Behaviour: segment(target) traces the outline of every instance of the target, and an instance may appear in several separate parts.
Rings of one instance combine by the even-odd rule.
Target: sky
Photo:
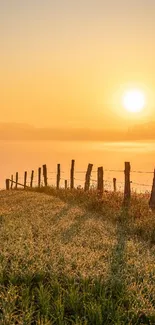
[[[1,89],[0,104],[0,122],[25,123],[40,127],[64,127],[73,128],[77,127],[104,128],[127,128],[133,124],[155,120],[155,44],[154,40],[155,30],[155,0],[111,0],[107,1],[101,0],[41,0],[0,0],[0,85]],[[144,91],[147,97],[146,106],[143,112],[139,114],[128,114],[122,106],[121,99],[122,93],[132,87],[137,87]]]

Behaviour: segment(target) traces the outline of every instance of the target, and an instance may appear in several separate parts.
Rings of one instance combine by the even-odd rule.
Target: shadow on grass
[[[74,277],[68,276],[62,272],[58,274],[44,273],[28,274],[24,276],[14,276],[9,273],[10,267],[9,263],[3,271],[0,284],[1,288],[0,301],[0,324],[32,324],[30,325],[44,324],[69,325],[67,324],[84,325],[101,325],[105,324],[118,325],[155,324],[155,317],[144,314],[140,315],[136,314],[132,311],[132,299],[126,285],[126,248],[128,237],[128,227],[129,211],[123,208],[117,219],[117,242],[111,253],[108,279]],[[90,217],[89,213],[85,213],[81,216],[77,216],[70,228],[62,233],[62,240],[69,242],[71,239],[83,225],[83,221]],[[55,223],[66,215],[71,204],[81,202],[83,203],[83,199],[79,194],[78,202],[76,197],[56,215],[53,220]],[[96,212],[96,203],[100,212],[100,204],[95,201],[92,205]],[[68,196],[63,200],[68,203]],[[8,318],[11,323],[6,323]]]
[[[113,318],[116,324],[134,324],[132,325],[139,324],[155,324],[155,315],[149,316],[144,313],[139,313],[135,314],[132,310],[133,298],[130,292],[128,291],[126,283],[127,283],[126,274],[126,258],[127,260],[126,252],[126,248],[127,242],[129,235],[128,227],[129,213],[129,208],[123,208],[118,220],[117,227],[117,243],[114,248],[111,255],[111,261],[109,269],[109,275],[108,279],[106,283],[106,288],[107,294],[110,299],[113,303]]]
[[[52,222],[57,223],[68,214],[70,207],[68,204],[66,205],[65,206],[61,208],[62,209],[58,211],[54,216],[53,218],[52,216]]]
[[[117,243],[113,249],[111,256],[109,268],[109,274],[108,279],[96,278],[83,278],[79,276],[74,277],[67,275],[62,272],[55,274],[41,272],[18,277],[9,276],[9,264],[3,272],[3,278],[1,278],[0,313],[0,324],[29,324],[33,325],[41,324],[70,325],[68,324],[85,325],[101,325],[105,324],[114,325],[128,324],[132,325],[145,324],[155,325],[155,319],[143,314],[141,316],[131,311],[132,301],[126,286],[125,269],[126,271],[126,245],[128,237],[127,226],[128,210],[123,210],[119,217],[117,228]],[[73,226],[65,235],[68,241],[76,230],[79,222],[82,226],[83,218],[87,218],[87,215],[81,215]],[[11,321],[7,323],[8,316]]]
[[[61,242],[64,244],[66,244],[70,242],[74,236],[76,236],[84,226],[84,222],[92,217],[92,215],[91,215],[87,212],[79,216],[76,216],[74,220],[73,224],[69,225],[71,226],[66,229],[66,230],[62,232],[61,237]]]
[[[128,324],[131,316],[129,311],[130,307],[130,302],[127,291],[125,278],[126,260],[126,243],[127,239],[126,224],[128,216],[128,209],[123,209],[118,219],[116,235],[117,237],[117,243],[114,247],[112,251],[109,268],[109,274],[106,285],[107,295],[112,302],[113,300],[113,318],[115,314],[115,320],[119,324]],[[121,317],[125,312],[125,319]],[[119,311],[122,310],[122,313]]]
[[[98,197],[97,191],[93,191],[85,192],[82,190],[69,190],[71,189],[66,190],[62,189],[58,190],[53,187],[43,187],[41,188],[34,188],[33,191],[44,193],[51,196],[51,195],[59,198],[70,206],[77,205],[83,208],[88,211],[94,212],[98,218],[105,218],[110,216],[109,220],[114,224],[119,220],[119,216],[123,208],[123,194],[118,192],[114,193],[112,192],[104,193],[102,199]],[[129,218],[130,222],[130,228],[128,228],[131,237],[136,237],[140,240],[147,242],[151,248],[155,243],[155,212],[149,210],[148,203],[148,195],[136,195],[135,192],[132,196],[130,207],[128,212],[126,209],[126,218]],[[138,221],[141,220],[141,222]]]

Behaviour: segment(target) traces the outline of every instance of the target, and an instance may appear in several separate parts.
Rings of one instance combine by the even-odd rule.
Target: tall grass
[[[0,191],[0,324],[79,324],[155,324],[155,214],[148,209],[148,197],[144,195],[133,195],[129,210],[122,208],[122,195],[118,193],[105,193],[102,199],[93,191],[89,193],[84,193],[80,190],[68,191],[46,187],[31,192],[19,191]]]

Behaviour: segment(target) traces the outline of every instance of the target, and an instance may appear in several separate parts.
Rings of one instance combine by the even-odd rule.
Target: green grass
[[[0,324],[4,325],[19,324],[84,324],[155,324],[155,213],[148,210],[148,195],[132,195],[131,205],[128,209],[122,208],[122,193],[106,193],[100,199],[95,191],[85,193],[81,190],[67,191],[48,187],[29,191],[0,191]]]

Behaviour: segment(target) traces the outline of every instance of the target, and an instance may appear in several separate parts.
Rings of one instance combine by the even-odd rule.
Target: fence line
[[[146,186],[150,187],[153,185],[149,184],[139,183],[132,181],[131,180],[131,184],[137,185],[140,186]],[[84,182],[84,179],[74,178],[75,181],[79,181]],[[104,179],[104,182],[112,183],[112,180]],[[35,177],[34,175],[33,182],[33,183],[37,183],[36,175]],[[55,180],[55,178],[53,177],[48,177],[48,180]],[[117,183],[122,184],[123,186],[124,182],[122,181],[118,181],[117,179]],[[93,178],[89,179],[93,182],[97,182],[97,179],[91,179]],[[29,183],[31,179],[30,175],[28,178],[27,176],[27,180]],[[23,177],[18,177],[18,179],[19,181],[23,180]],[[13,182],[11,178],[10,181],[11,182],[15,184],[17,183],[14,181]],[[65,180],[65,178],[60,178],[60,180]],[[22,182],[21,185],[23,185]],[[19,184],[21,183],[18,183],[18,185]],[[153,175],[153,172],[152,173]],[[69,178],[68,179],[69,181]]]
[[[146,186],[150,187],[153,185],[149,184],[139,183],[132,181],[131,180],[131,184],[137,185],[140,186]],[[75,177],[74,178],[75,181],[79,181],[84,182],[84,179],[80,179]],[[37,179],[36,176],[34,176],[33,181],[33,183],[37,183]],[[105,184],[107,182],[112,183],[112,180],[104,179]],[[27,182],[30,182],[31,181],[31,177],[29,175],[27,178]],[[48,177],[48,180],[55,180],[55,178],[53,177]],[[116,182],[123,185],[125,183],[121,181],[116,180],[118,181]],[[20,181],[23,180],[23,177],[18,177],[19,182]],[[97,182],[97,179],[91,179],[93,178],[89,179],[94,182]],[[11,178],[10,181],[11,182],[15,184],[16,183],[14,180],[13,182]],[[60,178],[60,180],[65,180],[65,178]],[[154,173],[152,172],[148,172],[152,174]],[[75,173],[77,173],[76,171]],[[56,172],[55,173],[56,175]]]
[[[125,205],[129,203],[131,195],[131,186],[133,185],[144,186],[152,188],[149,204],[151,208],[155,207],[155,172],[138,170],[132,170],[129,162],[125,162],[125,169],[119,170],[121,169],[105,169],[101,166],[96,169],[98,170],[93,170],[93,164],[89,163],[86,171],[80,170],[75,171],[75,160],[72,160],[70,170],[70,177],[65,178],[60,175],[65,174],[65,172],[61,170],[61,165],[57,163],[57,171],[51,171],[47,170],[47,166],[45,163],[42,167],[39,167],[37,171],[31,170],[31,174],[29,177],[27,171],[25,171],[23,177],[19,177],[19,173],[17,171],[14,178],[12,174],[10,178],[6,179],[6,189],[12,189],[14,184],[15,184],[14,188],[17,189],[18,185],[26,188],[33,187],[33,184],[38,184],[38,187],[42,186],[46,186],[51,185],[47,182],[50,180],[55,180],[56,186],[58,190],[60,187],[61,181],[64,181],[64,186],[66,190],[69,184],[70,189],[75,188],[75,182],[77,181],[83,183],[83,187],[84,191],[89,191],[90,187],[94,183],[96,184],[95,188],[102,196],[104,189],[104,184],[111,184],[113,187],[113,191],[116,192],[117,190],[117,184],[121,184],[124,189],[124,203]],[[153,185],[135,182],[130,180],[131,174],[133,173],[146,174],[154,174]],[[111,172],[120,173],[120,172],[124,174],[124,182],[116,179],[115,177],[111,180],[106,179],[104,176],[104,172]],[[76,178],[76,174],[84,174],[85,177],[83,179],[79,178]],[[96,179],[90,175],[96,173]],[[55,175],[55,177],[48,177],[48,175]],[[23,179],[23,184],[21,181]]]

